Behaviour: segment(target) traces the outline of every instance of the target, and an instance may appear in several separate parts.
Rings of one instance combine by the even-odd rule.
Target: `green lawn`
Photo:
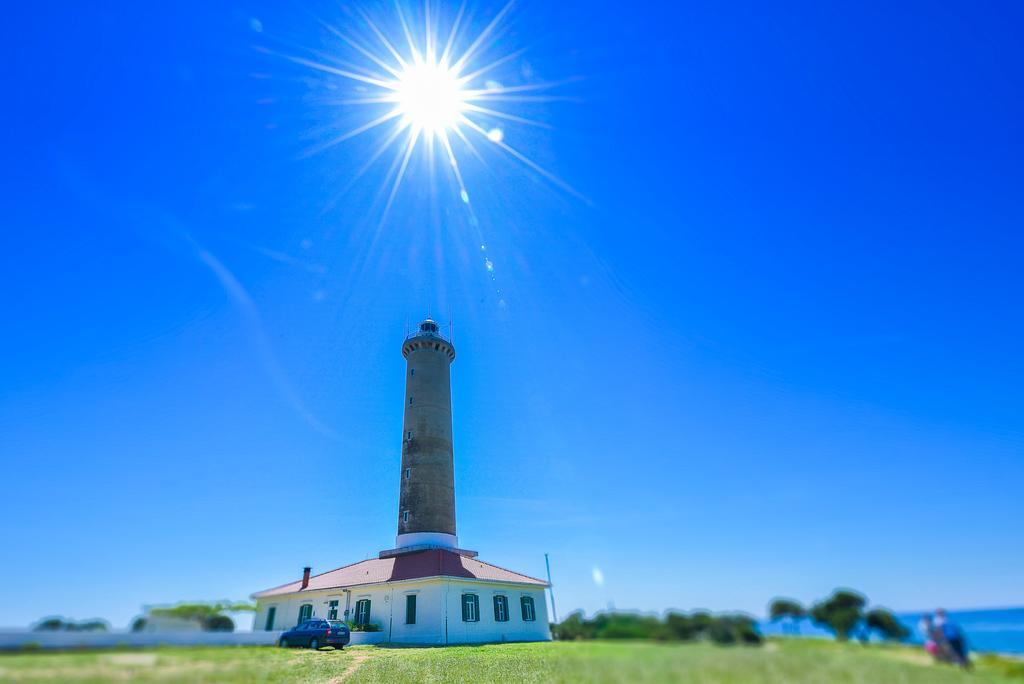
[[[702,644],[670,645],[617,642],[590,642],[494,645],[471,647],[425,648],[358,647],[333,652],[250,647],[228,648],[164,648],[142,651],[71,653],[28,653],[0,655],[0,681],[114,682],[119,681],[164,682],[502,682],[692,682],[696,684],[885,684],[938,684],[1002,682],[1024,684],[1024,663],[993,658],[981,660],[973,675],[934,665],[919,650],[900,647],[841,645],[829,642],[782,640],[757,648],[725,648]]]

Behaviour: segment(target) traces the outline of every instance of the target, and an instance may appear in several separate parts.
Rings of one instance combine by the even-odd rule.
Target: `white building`
[[[356,624],[377,626],[380,642],[417,644],[445,644],[550,640],[545,594],[546,582],[477,560],[476,552],[459,549],[456,535],[450,377],[450,365],[456,355],[451,341],[439,332],[437,324],[428,318],[403,342],[403,354],[407,360],[405,410],[396,548],[380,552],[379,558],[359,562],[314,576],[305,567],[302,579],[252,594],[257,606],[253,630],[279,631],[310,617],[348,620]]]

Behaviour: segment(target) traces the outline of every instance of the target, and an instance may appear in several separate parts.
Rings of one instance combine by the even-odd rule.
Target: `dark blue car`
[[[315,649],[325,646],[331,646],[340,649],[350,642],[350,630],[344,621],[320,619],[314,618],[303,622],[282,634],[279,640],[279,646],[284,647],[297,646]]]

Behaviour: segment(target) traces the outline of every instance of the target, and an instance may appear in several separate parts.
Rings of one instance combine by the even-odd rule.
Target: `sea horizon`
[[[1024,654],[1024,607],[1003,608],[946,609],[949,618],[963,629],[971,651],[991,653],[1019,655]],[[816,625],[808,617],[797,621],[782,620],[774,621],[764,618],[759,621],[762,633],[767,636],[831,637],[832,633]],[[935,609],[912,611],[898,611],[894,614],[912,633],[904,643],[922,645],[924,640],[917,625],[922,617],[933,613]]]

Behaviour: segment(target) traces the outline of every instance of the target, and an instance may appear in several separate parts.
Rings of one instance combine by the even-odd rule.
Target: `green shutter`
[[[472,621],[479,621],[480,617],[478,596],[474,594],[463,594],[462,597],[463,617],[463,621],[469,622]]]
[[[301,624],[305,620],[310,619],[312,612],[312,608],[313,608],[311,604],[303,604],[300,608],[297,624]]]
[[[274,621],[276,613],[276,606],[272,606],[268,609],[265,628],[266,631],[272,631],[274,626]]]
[[[532,621],[535,619],[534,606],[532,597],[523,596],[521,599],[521,607],[522,619],[525,621]]]
[[[501,622],[508,621],[509,617],[508,612],[508,606],[507,597],[500,595],[493,596],[494,610],[494,615],[495,621]]]
[[[371,601],[368,599],[363,599],[359,602],[363,604],[362,608],[362,612],[360,624],[364,625],[369,624],[370,620],[371,605]]]
[[[414,594],[406,595],[406,624],[416,624],[416,597]]]

